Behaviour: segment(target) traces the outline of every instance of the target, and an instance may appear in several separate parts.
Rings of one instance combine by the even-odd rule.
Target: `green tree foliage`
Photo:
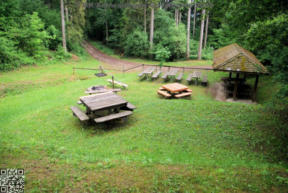
[[[12,41],[7,38],[2,36],[2,38],[0,35],[0,70],[10,70],[20,66],[21,62],[21,60],[19,52],[17,51],[13,41]]]
[[[248,47],[257,54],[258,57],[266,64],[273,65],[275,70],[282,72],[284,71],[288,72],[288,30],[288,14],[283,14],[264,21],[259,21],[252,24],[246,34],[246,43],[247,43],[246,47]],[[285,77],[285,81],[288,81],[288,77]]]
[[[186,48],[186,35],[185,28],[183,24],[180,24],[177,28],[173,18],[169,13],[164,11],[165,10],[158,10],[155,16],[155,34],[154,43],[155,45],[160,44],[164,47],[168,49],[170,53],[171,54],[169,58],[170,60],[177,59],[181,58],[185,56]]]
[[[161,63],[161,64],[169,58],[170,58],[171,54],[168,48],[164,47],[160,44],[158,44],[155,48],[154,55],[155,53],[155,59],[162,62]]]
[[[125,56],[126,55],[134,56],[139,57],[144,57],[148,55],[149,45],[148,41],[148,37],[146,33],[137,29],[130,34],[128,36],[125,42],[124,49]]]
[[[0,30],[1,48],[0,53],[1,57],[0,70],[10,70],[22,65],[33,64],[46,61],[44,59],[48,56],[51,58],[61,59],[70,55],[63,54],[60,48],[62,39],[61,30],[60,5],[58,0],[2,0],[0,4]],[[66,0],[65,4],[69,11],[69,21],[67,26],[68,36],[68,42],[69,50],[82,54],[83,50],[80,45],[84,37],[83,33],[85,25],[85,12],[84,5],[87,0]],[[57,51],[49,53],[48,50]]]
[[[282,111],[287,114],[288,108],[288,85],[287,87],[288,79],[288,22],[288,14],[281,14],[274,17],[263,21],[259,21],[251,25],[248,31],[245,35],[246,39],[246,47],[251,49],[259,57],[262,62],[270,67],[270,70],[274,75],[275,80],[283,82],[282,87],[276,95],[272,102],[273,102],[273,107]]]
[[[28,14],[24,16],[18,28],[13,28],[16,30],[11,30],[10,33],[14,35],[10,38],[13,39],[16,43],[17,47],[24,51],[26,53],[30,56],[35,57],[35,59],[40,58],[41,56],[41,51],[45,50],[45,42],[50,38],[47,33],[44,29],[44,24],[38,16],[38,13],[34,12],[32,15],[28,15]]]
[[[0,25],[1,29],[0,33],[1,43],[1,58],[0,70],[8,70],[13,69],[22,65],[35,63],[38,60],[43,59],[44,55],[44,51],[46,50],[45,45],[50,38],[47,33],[44,29],[44,24],[39,17],[37,13],[33,13],[32,15],[26,14],[23,18],[17,17],[13,18],[1,18],[2,24],[4,25]]]

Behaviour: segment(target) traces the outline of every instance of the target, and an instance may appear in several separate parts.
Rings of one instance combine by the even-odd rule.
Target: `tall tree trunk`
[[[154,48],[153,47],[153,43],[154,33],[154,7],[151,7],[151,11],[150,26],[150,49]]]
[[[180,10],[179,12],[178,15],[179,13],[178,25],[181,23],[182,14]]]
[[[60,0],[61,6],[61,14],[62,30],[62,42],[64,51],[67,52],[66,41],[66,36],[65,25],[65,21],[64,8],[64,4],[63,0]]]
[[[209,19],[209,12],[207,12],[206,19],[205,33],[204,44],[204,48],[206,48],[207,40],[208,33]]]
[[[203,9],[201,15],[201,22],[200,37],[199,43],[198,54],[198,60],[201,60],[202,56],[202,52],[203,36],[204,30],[205,14],[205,9]]]
[[[146,14],[147,14],[146,8],[147,4],[146,6],[146,0],[145,1],[144,14],[144,32],[147,33],[147,18]]]
[[[109,34],[108,21],[106,20],[105,24],[106,38],[106,42],[107,42],[109,38]]]
[[[178,19],[179,21],[179,10],[177,9],[175,9],[175,22],[177,27],[179,23]]]
[[[190,29],[191,13],[191,8],[190,6],[188,10],[187,21],[187,38],[186,42],[187,40],[186,44],[187,48],[186,46],[186,58],[189,59],[190,57]],[[189,5],[191,1],[192,0],[189,0]]]
[[[68,7],[66,5],[65,8],[66,21],[68,24],[69,20]]]
[[[196,25],[196,21],[197,7],[196,0],[194,0],[194,16],[193,20],[194,18],[193,25],[193,39],[195,36],[195,31]]]

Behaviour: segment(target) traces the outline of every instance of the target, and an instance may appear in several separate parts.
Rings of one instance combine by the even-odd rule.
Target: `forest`
[[[23,168],[27,174],[25,189],[29,192],[287,192],[288,188],[287,168],[288,152],[288,7],[287,0],[1,0],[0,7],[0,168]],[[251,88],[259,83],[256,99],[248,103],[236,101],[216,100],[212,93],[212,87],[227,78],[234,79],[226,72],[213,70],[212,65],[216,50],[235,43],[252,52],[267,69],[269,73],[257,74],[256,84],[253,75],[246,73],[243,78]],[[89,124],[81,124],[71,113],[71,103],[81,105],[81,95],[94,85],[114,90],[114,79],[126,85],[126,89],[116,88],[116,93],[136,106],[131,117],[123,122],[97,126]],[[161,88],[166,81],[160,78],[161,68],[166,69],[179,69],[183,83],[192,94],[191,100],[181,99],[163,99],[157,95],[157,89]],[[189,83],[188,78],[195,68],[206,76],[206,86]],[[144,66],[158,70],[159,79],[140,80],[139,74],[146,72]],[[239,72],[233,72],[237,80]],[[112,86],[106,81],[111,78]],[[0,187],[2,177],[0,172]],[[90,113],[87,107],[86,114]],[[83,105],[80,109],[85,110]]]

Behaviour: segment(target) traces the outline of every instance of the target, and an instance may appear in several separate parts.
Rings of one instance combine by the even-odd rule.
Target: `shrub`
[[[56,29],[54,25],[52,25],[48,27],[46,31],[50,38],[49,39],[46,44],[46,47],[50,49],[51,50],[57,50],[58,47],[61,43],[61,38],[60,38],[61,36],[60,31]]]
[[[169,58],[171,54],[168,48],[164,47],[160,44],[156,45],[158,46],[155,46],[154,52],[153,52],[155,56],[155,59],[158,61],[164,62],[165,61]]]
[[[148,37],[146,33],[142,31],[136,29],[130,34],[128,36],[125,42],[124,47],[124,51],[125,55],[130,56],[142,57],[147,56],[148,50],[149,48]]]
[[[28,57],[25,53],[20,50],[17,50],[17,49],[14,44],[15,43],[7,38],[3,37],[0,36],[0,71],[2,71],[11,70],[19,67],[20,65],[25,64],[33,64],[34,60],[33,59]]]
[[[67,52],[66,53],[61,45],[59,45],[55,54],[55,58],[59,60],[64,60],[70,58],[71,58],[71,54]]]
[[[38,16],[38,13],[35,12],[31,15],[25,15],[22,22],[19,27],[20,28],[15,29],[16,35],[12,38],[15,39],[18,47],[30,56],[36,59],[40,59],[43,55],[41,52],[46,49],[44,45],[46,44],[44,44],[49,38],[49,37],[47,33],[44,29],[44,24]]]
[[[170,51],[170,55],[169,59],[172,60],[182,58],[185,56],[186,48],[186,33],[185,28],[183,24],[181,24],[177,27],[174,20],[172,18],[169,14],[170,13],[163,11],[165,10],[159,10],[156,12],[155,21],[155,33],[154,44],[156,45],[160,44],[164,47],[168,49]]]

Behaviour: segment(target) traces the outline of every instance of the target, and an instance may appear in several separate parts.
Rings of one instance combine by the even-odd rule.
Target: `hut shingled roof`
[[[216,71],[230,71],[237,72],[258,73],[265,73],[269,72],[267,70],[260,61],[256,58],[254,54],[247,50],[239,46],[239,45],[235,43],[230,45],[229,45],[214,51],[213,68]]]

